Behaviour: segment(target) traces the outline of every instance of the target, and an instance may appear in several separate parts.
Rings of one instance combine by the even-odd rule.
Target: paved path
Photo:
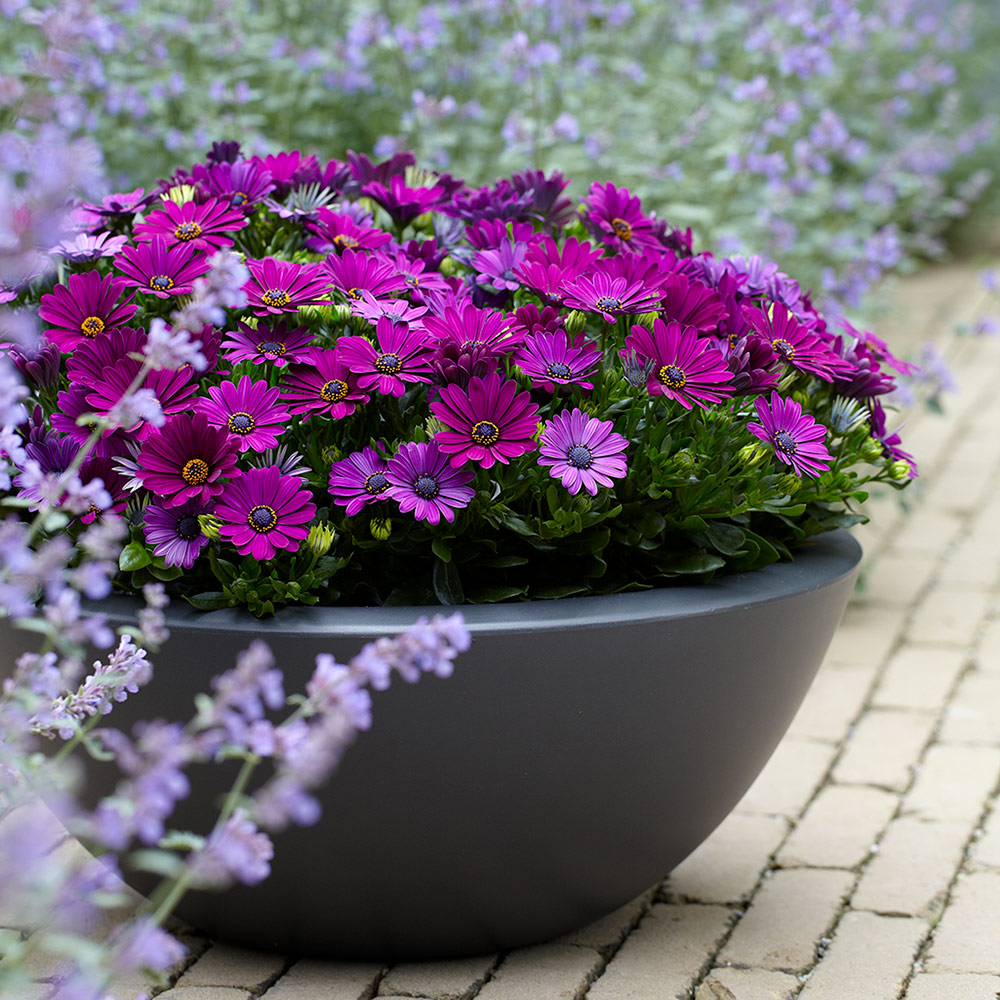
[[[894,493],[872,504],[873,524],[858,530],[867,554],[863,579],[814,686],[771,762],[728,820],[659,886],[599,923],[552,943],[483,958],[392,966],[300,961],[193,940],[193,955],[160,1000],[362,1000],[403,997],[448,1000],[997,1000],[1000,991],[1000,688],[1000,340],[964,340],[952,356],[962,392],[947,398],[945,416],[919,413],[908,424],[905,445],[921,459],[922,476],[904,511]],[[946,339],[956,322],[969,322],[981,300],[973,267],[936,268],[902,284],[890,342]]]

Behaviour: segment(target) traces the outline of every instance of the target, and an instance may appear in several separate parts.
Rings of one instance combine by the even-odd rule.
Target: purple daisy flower
[[[342,337],[337,341],[336,349],[342,363],[358,376],[358,389],[365,390],[374,386],[384,395],[403,396],[408,382],[430,383],[430,354],[423,331],[412,330],[402,325],[396,326],[387,318],[381,318],[376,324],[377,349],[365,337],[353,336]]]
[[[519,194],[530,194],[531,200],[528,211],[532,217],[551,227],[561,228],[567,225],[572,219],[574,212],[572,199],[559,196],[570,183],[558,170],[547,177],[542,171],[529,169],[512,175],[509,182]]]
[[[68,358],[66,365],[70,383],[82,383],[92,388],[99,387],[104,369],[117,363],[131,354],[143,354],[147,339],[145,330],[133,328],[120,328],[111,330],[104,336],[81,344]]]
[[[537,430],[538,409],[527,392],[519,391],[516,382],[496,374],[471,378],[466,389],[454,383],[440,388],[439,399],[430,403],[432,414],[452,430],[438,432],[433,438],[442,451],[450,455],[452,464],[457,467],[470,460],[488,469],[497,461],[507,464],[511,458],[536,449],[534,437]]]
[[[776,456],[783,462],[792,466],[796,473],[817,476],[829,467],[832,457],[823,443],[826,431],[825,427],[803,412],[802,408],[795,400],[782,398],[776,390],[771,392],[770,403],[760,396],[755,402],[760,423],[751,422],[746,426],[752,434],[773,446]]]
[[[411,295],[415,294],[419,300],[421,293],[432,292],[447,292],[450,287],[445,277],[430,267],[429,262],[418,258],[414,259],[410,257],[404,251],[400,250],[395,253],[391,260],[398,275],[402,278],[405,288]]]
[[[100,205],[89,203],[81,203],[75,213],[75,217],[87,227],[94,230],[107,228],[109,224],[126,223],[137,213],[154,200],[155,192],[145,193],[143,188],[137,188],[130,192],[110,194],[104,197]]]
[[[207,504],[226,488],[222,480],[237,473],[237,452],[235,443],[227,430],[211,427],[204,414],[185,412],[169,418],[163,427],[155,431],[144,441],[138,456],[139,475],[145,488],[155,496],[161,498],[167,507],[176,507],[191,499]]]
[[[55,386],[58,381],[61,359],[61,355],[57,347],[49,342],[43,337],[39,337],[35,342],[29,345],[6,342],[0,343],[0,347],[15,366],[28,386],[37,389],[47,389]]]
[[[162,236],[168,244],[183,243],[209,253],[233,245],[233,241],[224,234],[240,230],[248,224],[244,213],[239,209],[234,209],[225,201],[212,197],[201,203],[189,201],[182,204],[169,200],[162,202],[160,209],[147,215],[144,221],[133,226],[136,239],[145,240],[156,235]]]
[[[127,236],[114,236],[107,232],[102,232],[96,235],[81,233],[71,240],[65,239],[59,242],[49,249],[48,254],[60,256],[64,259],[76,263],[92,262],[103,257],[114,257],[128,241]]]
[[[341,252],[345,250],[376,250],[386,246],[392,239],[391,234],[371,225],[359,225],[352,215],[333,211],[325,206],[317,210],[316,219],[305,223],[306,229],[315,234],[305,239],[305,246],[319,253]]]
[[[46,337],[64,353],[69,353],[80,344],[93,340],[109,329],[125,325],[138,309],[131,301],[135,293],[131,293],[124,301],[119,301],[128,283],[125,279],[107,275],[102,276],[96,270],[80,274],[70,274],[65,285],[56,284],[51,292],[42,296],[38,315],[54,326],[45,331]]]
[[[275,189],[270,174],[258,161],[239,160],[232,162],[225,161],[209,165],[196,164],[192,172],[193,178],[208,195],[224,200],[226,204],[245,212],[268,196]]]
[[[475,490],[467,485],[474,477],[472,470],[453,467],[435,443],[418,443],[410,442],[402,445],[388,463],[388,478],[391,484],[386,494],[398,502],[403,513],[413,510],[416,520],[425,520],[432,525],[437,525],[442,517],[451,522],[455,520],[455,510],[467,506],[475,494]]]
[[[554,393],[556,385],[578,385],[582,388],[593,389],[593,383],[587,380],[604,356],[598,347],[585,338],[578,347],[572,343],[563,328],[550,333],[540,332],[526,339],[514,357],[515,364],[531,379],[532,385]]]
[[[68,391],[60,391],[57,396],[57,410],[52,413],[50,418],[53,429],[82,445],[86,443],[90,435],[96,428],[96,423],[78,424],[77,419],[82,416],[95,413],[95,407],[86,399],[92,390],[85,384],[77,383],[71,385]],[[97,442],[93,454],[105,457],[115,452],[109,445],[108,440],[115,432],[108,429]],[[116,443],[121,444],[120,437]]]
[[[690,280],[684,275],[673,273],[668,275],[663,288],[663,299],[659,307],[665,320],[675,320],[684,325],[694,327],[702,331],[715,331],[726,312],[720,294],[697,281]]]
[[[194,246],[178,244],[170,247],[162,236],[153,235],[150,242],[124,248],[115,260],[115,266],[128,277],[127,284],[159,298],[189,294],[193,291],[195,279],[204,275],[211,269],[204,255],[197,252]]]
[[[91,453],[81,465],[79,475],[81,483],[86,485],[97,479],[106,491],[111,501],[109,506],[100,506],[92,502],[89,509],[81,517],[81,523],[90,524],[99,516],[124,514],[129,497],[126,487],[126,479],[113,466],[111,456]]]
[[[768,341],[775,352],[790,366],[810,373],[830,383],[838,373],[845,373],[849,378],[852,366],[833,354],[821,338],[799,323],[793,314],[784,305],[774,304],[769,314],[761,309],[743,304],[744,315],[753,330]]]
[[[529,246],[523,260],[514,270],[515,277],[549,302],[557,305],[562,302],[564,286],[584,274],[602,255],[602,251],[594,248],[587,242],[580,242],[571,237],[560,248],[550,236]]]
[[[366,319],[371,325],[376,325],[379,319],[385,317],[391,320],[394,325],[404,324],[414,329],[423,329],[423,316],[429,311],[426,305],[415,306],[404,299],[376,299],[368,290],[362,290],[359,298],[351,303],[352,312],[357,316]]]
[[[647,247],[654,248],[660,246],[654,231],[654,221],[641,212],[639,198],[631,195],[627,188],[618,189],[610,183],[603,185],[594,182],[590,189],[587,202],[589,209],[583,216],[584,222],[594,235],[609,247],[621,252],[639,252]]]
[[[467,301],[459,307],[446,307],[440,315],[425,317],[424,324],[427,332],[436,339],[438,349],[453,344],[464,350],[482,348],[495,355],[508,353],[518,348],[522,341],[522,336],[512,331],[510,318],[499,311],[479,308]]]
[[[331,464],[329,479],[329,492],[333,495],[335,503],[346,507],[346,515],[353,516],[365,506],[385,499],[390,486],[388,475],[388,465],[371,446],[366,446],[361,450]]]
[[[276,315],[285,312],[297,312],[300,306],[318,304],[328,302],[329,279],[321,264],[302,265],[269,257],[260,261],[247,259],[246,265],[252,277],[243,287],[248,296],[248,304],[258,316]]]
[[[229,432],[241,453],[251,449],[259,452],[277,446],[279,437],[286,429],[285,423],[290,417],[289,411],[279,404],[281,388],[269,386],[265,379],[254,381],[245,374],[238,383],[223,381],[220,385],[208,387],[208,398],[199,398],[195,405],[196,411],[206,415],[211,426],[224,428]]]
[[[251,361],[258,365],[266,362],[281,368],[290,363],[300,363],[307,360],[309,353],[309,345],[315,336],[305,326],[289,330],[283,319],[273,326],[260,324],[255,328],[242,321],[238,322],[238,330],[226,333],[226,339],[219,345],[224,357],[229,362]]]
[[[379,251],[369,253],[347,249],[339,256],[330,254],[323,265],[329,273],[332,286],[353,300],[359,300],[363,291],[367,291],[376,298],[393,294],[406,288],[405,279],[395,267],[392,261]]]
[[[498,291],[514,292],[521,286],[515,271],[524,259],[528,248],[527,243],[504,241],[498,248],[478,251],[472,259],[472,266],[476,273],[475,280],[478,284],[488,286]]]
[[[615,323],[619,315],[640,313],[656,309],[660,295],[657,289],[638,282],[631,282],[623,277],[613,278],[602,272],[581,276],[563,285],[563,304],[569,307],[590,312],[599,312],[608,323]]]
[[[199,515],[212,513],[212,507],[195,501],[189,501],[178,506],[167,508],[151,504],[147,505],[143,512],[143,530],[147,543],[152,546],[154,555],[163,557],[167,566],[179,566],[187,570],[193,565],[204,546],[210,541],[202,532],[198,519]]]
[[[321,412],[334,419],[340,419],[353,413],[356,407],[369,402],[370,397],[358,388],[356,375],[341,360],[337,351],[312,348],[305,363],[292,365],[286,370],[281,383],[281,395],[291,414],[308,414],[303,420],[304,424],[313,413]]]
[[[447,199],[447,190],[442,186],[411,188],[407,186],[403,178],[397,175],[389,178],[389,186],[374,180],[362,186],[361,193],[370,198],[383,207],[397,227],[405,226],[418,216],[444,203]]]
[[[612,487],[614,480],[626,476],[627,464],[625,458],[626,438],[615,432],[613,421],[603,421],[578,409],[569,412],[560,412],[547,424],[541,435],[539,465],[550,467],[550,475],[560,480],[570,493],[576,495],[583,487],[590,495],[596,495],[598,486]]]
[[[769,344],[761,336],[751,333],[737,341],[726,353],[726,364],[733,376],[732,392],[734,396],[745,395],[756,395],[776,387],[780,377],[778,357]]]
[[[654,361],[647,382],[647,388],[651,395],[664,395],[688,409],[694,404],[707,409],[707,402],[719,402],[731,395],[732,375],[721,352],[709,346],[707,340],[699,339],[696,328],[684,326],[674,321],[666,323],[657,318],[654,322],[652,331],[641,325],[633,326],[620,355],[625,358],[627,351],[634,351],[640,358]]]
[[[299,476],[283,476],[277,465],[261,469],[253,468],[228,484],[218,500],[213,514],[221,523],[220,532],[223,537],[230,539],[242,555],[250,555],[257,560],[272,559],[280,548],[295,552],[309,533],[309,525],[316,515],[316,508],[310,491]]]

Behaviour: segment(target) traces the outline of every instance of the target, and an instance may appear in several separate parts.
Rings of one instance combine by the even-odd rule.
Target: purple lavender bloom
[[[254,885],[264,880],[270,873],[270,865],[274,852],[272,841],[267,835],[261,832],[242,810],[236,810],[221,827],[213,831],[202,848],[192,853],[188,861],[190,870],[194,875],[199,886],[217,889],[224,888],[235,881],[247,885]]]
[[[150,916],[141,916],[128,923],[120,925],[113,931],[109,941],[113,966],[121,975],[149,970],[159,973],[166,973],[186,956],[188,950],[170,934],[157,925]]]

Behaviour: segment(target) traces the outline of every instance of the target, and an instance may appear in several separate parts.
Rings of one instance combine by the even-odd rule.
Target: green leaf
[[[458,571],[453,563],[447,563],[437,560],[434,565],[432,577],[432,583],[436,597],[444,605],[459,605],[464,603],[464,594]]]
[[[740,528],[718,521],[709,524],[706,534],[713,547],[718,551],[726,555],[735,556],[743,554],[745,550],[746,535]]]
[[[152,556],[140,542],[131,542],[123,548],[119,556],[119,569],[124,572],[131,572],[144,568],[152,563]]]
[[[205,846],[206,838],[189,831],[172,830],[159,840],[158,847],[165,850],[199,850]]]
[[[510,555],[512,556],[498,556],[482,560],[477,560],[477,564],[481,567],[503,569],[516,567],[528,564],[530,560],[526,557]]]
[[[450,563],[452,558],[452,552],[446,540],[440,537],[435,537],[432,542],[432,550],[437,557],[444,563]]]
[[[554,599],[572,596],[587,592],[587,586],[580,584],[566,584],[554,586],[537,588],[531,588],[530,597],[541,599]]]
[[[191,596],[185,596],[185,598],[191,605],[200,610],[210,611],[233,606],[236,603],[224,593],[218,592],[207,592]]]
[[[497,603],[524,595],[527,590],[527,585],[517,586],[488,585],[475,588],[465,595],[470,603]]]
[[[672,574],[679,575],[707,573],[719,569],[725,565],[725,560],[717,554],[705,552],[686,552],[677,554],[661,563],[664,570]]]
[[[183,571],[182,567],[176,566],[162,568],[154,565],[149,567],[150,574],[160,581],[170,581],[178,578],[183,575]]]
[[[129,857],[130,866],[139,871],[143,871],[169,878],[179,874],[184,869],[184,861],[178,856],[155,850],[143,850],[132,853]]]

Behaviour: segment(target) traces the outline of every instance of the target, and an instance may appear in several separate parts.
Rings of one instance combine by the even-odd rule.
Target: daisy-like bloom
[[[391,259],[394,267],[404,283],[404,288],[411,294],[416,293],[419,299],[421,293],[448,291],[450,287],[444,276],[428,267],[428,262],[419,258],[413,259],[400,249]]]
[[[190,201],[180,204],[171,200],[163,201],[159,209],[148,214],[143,221],[133,226],[136,239],[143,240],[150,239],[155,235],[163,236],[168,245],[183,243],[209,253],[224,247],[231,247],[234,243],[225,234],[240,230],[248,224],[244,213],[218,198],[212,197],[201,203]]]
[[[242,321],[238,322],[238,330],[227,333],[219,348],[228,362],[251,361],[255,364],[269,363],[281,368],[290,363],[300,363],[307,360],[309,353],[309,345],[315,336],[304,326],[290,330],[283,319],[272,326],[261,323],[255,328]]]
[[[369,197],[384,208],[396,226],[401,227],[405,226],[418,216],[444,203],[447,199],[447,190],[442,186],[412,188],[407,186],[403,178],[397,175],[389,178],[389,187],[375,180],[365,184],[361,190],[362,194]]]
[[[67,239],[61,241],[49,249],[48,253],[76,263],[92,262],[103,257],[114,257],[128,241],[127,236],[114,236],[107,232],[102,232],[96,235],[81,233],[71,240]]]
[[[320,253],[341,252],[346,249],[357,250],[375,250],[386,246],[392,239],[391,234],[371,225],[361,226],[352,215],[335,212],[324,206],[317,211],[315,220],[305,222],[307,230],[314,234],[306,238],[305,245],[309,248]]]
[[[886,427],[886,413],[878,399],[872,399],[871,404],[871,412],[870,421],[873,437],[882,444],[885,456],[892,460],[903,460],[909,465],[909,479],[918,477],[918,465],[912,454],[899,448],[901,440],[898,430],[888,434]]]
[[[276,465],[260,469],[252,468],[228,484],[218,500],[213,514],[221,523],[220,532],[223,537],[231,540],[241,554],[261,560],[272,559],[280,548],[295,552],[309,533],[309,525],[317,513],[311,492],[300,477],[283,475]]]
[[[593,383],[587,380],[604,356],[598,347],[585,339],[577,346],[572,343],[563,328],[550,333],[540,332],[527,338],[514,357],[515,364],[531,379],[532,385],[554,393],[556,385],[578,385],[582,388],[593,389]]]
[[[144,441],[137,459],[142,485],[168,507],[176,507],[191,499],[207,505],[226,488],[223,480],[237,473],[237,448],[228,430],[212,427],[204,414],[185,412],[170,417],[162,428],[155,431]]]
[[[59,378],[61,356],[58,348],[43,337],[39,338],[31,344],[24,344],[8,342],[0,342],[0,348],[15,366],[28,386],[37,389],[47,389],[56,385]]]
[[[320,170],[317,158],[312,155],[303,157],[300,151],[294,150],[267,155],[263,158],[253,156],[252,161],[268,172],[275,187],[274,198],[283,199],[293,188],[303,184],[314,183],[319,179]]]
[[[243,289],[247,294],[248,304],[258,316],[275,315],[285,312],[297,312],[300,306],[318,304],[328,302],[329,277],[321,264],[303,265],[268,257],[261,261],[249,260],[245,263],[252,276]]]
[[[435,443],[409,443],[402,445],[388,463],[388,477],[390,484],[387,494],[398,503],[403,514],[413,510],[416,520],[425,520],[432,525],[437,525],[442,517],[451,522],[455,520],[455,510],[467,506],[476,493],[468,484],[475,477],[470,469],[454,468]]]
[[[523,337],[512,330],[511,319],[499,311],[478,308],[470,302],[465,302],[459,307],[445,307],[439,315],[425,317],[424,328],[437,342],[436,346],[440,349],[446,345],[455,344],[461,349],[482,348],[493,354],[503,354],[511,352],[521,345]]]
[[[731,391],[734,396],[745,395],[757,395],[769,389],[775,388],[780,378],[779,359],[769,344],[761,336],[751,333],[739,339],[726,353],[726,362],[733,379]]]
[[[851,366],[835,356],[821,338],[799,323],[793,314],[783,305],[775,303],[769,313],[749,305],[743,304],[744,316],[752,329],[767,340],[775,352],[790,366],[811,373],[828,382],[832,381],[835,375],[841,372],[850,374]]]
[[[401,325],[394,325],[390,319],[383,317],[376,324],[377,349],[366,337],[354,336],[341,337],[336,344],[336,350],[341,362],[357,376],[358,389],[366,390],[374,386],[383,395],[402,396],[406,390],[406,383],[430,383],[430,353],[424,333]]]
[[[702,331],[714,331],[727,312],[719,294],[697,281],[691,280],[680,274],[669,274],[663,287],[663,299],[659,307],[665,320],[675,320],[683,325],[692,326]]]
[[[516,382],[495,374],[470,379],[467,388],[452,384],[441,387],[438,399],[429,404],[434,416],[452,430],[439,431],[433,438],[443,452],[450,455],[452,465],[458,467],[471,460],[489,469],[498,461],[507,465],[510,459],[537,448],[534,438],[537,429],[538,409],[527,392],[519,391]]]
[[[654,232],[654,221],[641,212],[639,198],[631,195],[627,188],[618,189],[610,183],[603,185],[595,183],[591,186],[587,201],[589,209],[583,216],[584,223],[605,245],[619,251],[635,253],[647,247],[654,248],[660,246]]]
[[[355,301],[359,300],[363,291],[367,291],[376,298],[387,296],[406,288],[405,279],[389,258],[379,251],[369,253],[347,249],[339,256],[330,254],[323,265],[329,273],[329,279],[333,287]]]
[[[66,365],[70,383],[81,383],[94,389],[99,386],[105,368],[114,365],[131,354],[143,355],[147,339],[145,330],[133,328],[111,329],[105,336],[81,344],[67,359]]]
[[[529,245],[523,242],[512,243],[506,240],[495,249],[480,250],[473,256],[472,267],[476,271],[475,280],[478,284],[490,287],[498,291],[516,291],[521,285],[514,271],[523,261]]]
[[[621,354],[623,358],[628,351],[634,351],[640,358],[654,361],[647,382],[647,388],[651,395],[663,395],[678,402],[687,410],[694,404],[707,409],[707,402],[718,402],[732,395],[732,375],[721,352],[709,346],[706,338],[699,339],[696,328],[683,326],[675,321],[665,323],[657,318],[654,322],[652,331],[641,325],[633,326]]]
[[[345,513],[349,516],[355,515],[367,505],[386,499],[390,485],[388,477],[388,465],[371,446],[365,446],[361,451],[350,454],[345,458],[331,464],[329,479],[329,490],[336,504],[347,507]]]
[[[42,296],[38,315],[53,326],[43,332],[63,353],[69,353],[81,344],[93,340],[112,328],[125,325],[138,309],[132,302],[134,292],[119,302],[128,283],[125,279],[107,275],[101,276],[96,270],[80,274],[71,274],[65,284],[54,285],[52,292]]]
[[[130,221],[133,216],[154,200],[156,192],[145,194],[143,188],[137,188],[130,192],[110,194],[104,197],[100,205],[89,203],[81,203],[73,215],[83,227],[93,230],[105,229],[109,226]]]
[[[210,540],[203,534],[198,519],[199,515],[212,513],[212,507],[195,501],[189,501],[178,506],[167,508],[152,504],[147,505],[143,512],[143,530],[147,543],[152,546],[154,555],[162,556],[167,566],[179,566],[187,570],[193,565],[203,548]]]
[[[541,238],[535,234],[533,226],[530,222],[521,222],[498,218],[483,219],[465,227],[465,235],[469,244],[478,250],[496,250],[504,244],[517,243],[531,244]]]
[[[603,251],[594,248],[589,242],[579,242],[571,236],[560,248],[551,237],[546,236],[543,240],[528,246],[523,260],[512,270],[516,278],[548,301],[557,305],[562,302],[564,285],[584,274],[601,256]]]
[[[126,488],[126,479],[113,466],[113,458],[109,455],[92,454],[80,465],[79,476],[81,483],[85,485],[97,479],[107,492],[111,502],[109,506],[100,506],[92,502],[90,508],[81,517],[81,523],[89,524],[102,515],[123,515],[130,497]]]
[[[275,189],[269,172],[259,162],[248,160],[237,160],[232,162],[224,161],[209,165],[196,164],[192,171],[193,178],[208,195],[221,199],[232,207],[247,212]]]
[[[195,279],[208,273],[210,265],[204,255],[198,252],[194,246],[179,244],[170,247],[162,236],[153,235],[150,242],[124,248],[115,260],[115,266],[127,276],[127,284],[159,298],[189,294],[193,292]]]
[[[786,464],[791,465],[798,475],[807,474],[815,477],[828,468],[832,458],[823,443],[826,428],[809,415],[804,413],[801,406],[791,398],[783,399],[777,391],[771,391],[770,403],[760,396],[755,403],[760,423],[751,422],[746,426],[750,432],[773,447],[778,458]]]
[[[596,495],[598,486],[612,487],[614,480],[626,476],[627,464],[625,457],[626,438],[615,432],[613,421],[603,421],[574,408],[572,412],[562,411],[547,423],[541,435],[539,465],[550,467],[550,475],[560,480],[570,493],[576,495],[583,487],[590,495]]]
[[[354,315],[364,318],[372,325],[376,325],[379,319],[383,317],[390,319],[394,325],[403,324],[415,329],[423,328],[423,316],[429,311],[426,305],[415,306],[404,299],[377,299],[368,291],[362,289],[359,299],[352,301],[351,308]]]
[[[87,397],[92,390],[89,386],[79,383],[70,385],[69,390],[59,392],[57,398],[58,409],[52,413],[50,419],[53,428],[81,445],[86,443],[90,435],[96,428],[96,422],[78,424],[77,419],[82,416],[96,412],[94,406],[88,402]],[[93,453],[100,456],[107,456],[113,453],[108,440],[115,432],[107,429],[98,440]],[[120,444],[120,437],[115,443]]]
[[[529,169],[512,175],[509,182],[519,194],[530,194],[531,202],[528,208],[529,215],[550,227],[561,228],[571,221],[574,211],[572,198],[559,197],[570,182],[558,170],[547,177],[542,171]]]
[[[624,278],[611,278],[602,272],[590,275],[584,275],[569,282],[564,287],[563,304],[571,308],[600,313],[608,323],[615,323],[620,315],[641,313],[655,309],[659,298],[658,290],[638,282],[630,282]]]
[[[208,387],[208,398],[202,397],[196,401],[195,408],[206,415],[211,426],[227,430],[241,453],[251,449],[258,452],[277,446],[278,436],[285,431],[290,412],[279,403],[281,390],[278,386],[270,387],[265,379],[254,381],[245,374],[238,383],[223,380],[220,385]]]
[[[287,404],[291,414],[306,414],[303,423],[314,413],[323,413],[334,419],[340,419],[353,413],[356,407],[369,401],[369,395],[359,390],[355,374],[341,361],[337,351],[312,348],[305,363],[290,365],[283,376],[280,389],[283,402]]]

